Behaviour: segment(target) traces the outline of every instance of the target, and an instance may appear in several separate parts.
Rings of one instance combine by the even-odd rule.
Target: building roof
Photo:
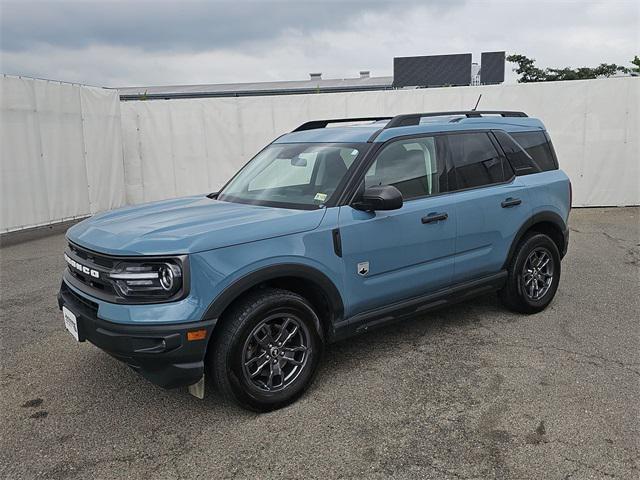
[[[394,58],[394,76],[371,77],[369,70],[361,70],[359,78],[323,79],[321,73],[310,73],[310,78],[305,80],[243,83],[122,87],[118,88],[121,100],[140,100],[219,97],[261,96],[324,93],[382,90],[397,88],[422,88],[429,87],[473,84],[472,77],[472,53],[459,54],[436,55]],[[483,78],[487,72],[493,73],[490,83],[501,83],[504,79],[504,64],[505,52],[482,52],[482,60],[488,64],[481,71],[481,82],[486,83]]]
[[[132,87],[116,88],[119,92],[121,100],[160,99],[247,96],[301,94],[310,93],[345,92],[392,89],[393,77],[369,77],[338,79],[313,79],[297,81],[289,81],[242,83],[162,86]]]

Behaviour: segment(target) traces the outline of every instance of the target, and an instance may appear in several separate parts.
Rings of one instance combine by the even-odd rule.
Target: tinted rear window
[[[513,177],[513,171],[505,159],[496,149],[487,133],[466,133],[447,135],[443,136],[448,145],[447,149],[453,160],[457,189],[464,189],[505,182]]]
[[[518,176],[541,172],[542,170],[528,153],[508,134],[502,131],[494,131],[494,135],[500,144],[509,162]]]
[[[544,133],[540,131],[534,131],[532,132],[526,132],[512,133],[511,135],[532,158],[541,171],[553,170],[558,168],[551,146]]]

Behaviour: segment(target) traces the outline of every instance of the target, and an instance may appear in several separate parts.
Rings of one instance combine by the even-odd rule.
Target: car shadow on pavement
[[[314,383],[305,397],[320,391],[327,384],[340,377],[350,378],[370,360],[396,357],[400,354],[409,356],[418,345],[433,342],[442,342],[444,338],[455,339],[476,328],[481,319],[505,311],[494,294],[430,312],[425,315],[411,317],[327,346]],[[247,418],[255,415],[225,401],[213,390],[211,382],[207,382],[205,400],[200,400],[189,395],[186,388],[166,390],[151,384],[129,367],[92,346],[86,345],[90,348],[81,348],[81,355],[68,383],[75,386],[75,399],[80,403],[79,410],[108,408],[120,411],[140,409],[145,412],[155,404],[161,404],[165,415],[171,411],[181,416],[186,414],[216,416]],[[503,322],[510,319],[502,317]]]

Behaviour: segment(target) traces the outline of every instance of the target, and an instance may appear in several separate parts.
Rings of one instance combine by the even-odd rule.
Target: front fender
[[[337,318],[342,318],[344,307],[342,298],[336,286],[330,278],[318,268],[304,263],[279,263],[262,266],[245,273],[236,275],[225,283],[227,284],[214,299],[203,316],[203,320],[217,319],[232,302],[245,292],[258,285],[267,281],[285,277],[294,277],[310,281],[319,287],[331,303]]]
[[[342,264],[334,252],[331,231],[322,229],[302,235],[280,237],[249,244],[214,250],[191,255],[190,264],[192,271],[197,271],[209,288],[207,295],[207,307],[201,319],[217,319],[227,306],[242,293],[263,282],[281,277],[293,277],[310,281],[320,288],[331,305],[336,316],[341,318],[344,310],[344,300],[339,292],[342,288]]]

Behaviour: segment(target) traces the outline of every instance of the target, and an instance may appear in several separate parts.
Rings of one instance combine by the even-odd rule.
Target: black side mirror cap
[[[351,205],[358,210],[370,211],[385,210],[393,210],[401,208],[403,204],[403,198],[401,193],[396,187],[389,185],[382,185],[378,186],[373,186],[366,189],[358,200]]]

